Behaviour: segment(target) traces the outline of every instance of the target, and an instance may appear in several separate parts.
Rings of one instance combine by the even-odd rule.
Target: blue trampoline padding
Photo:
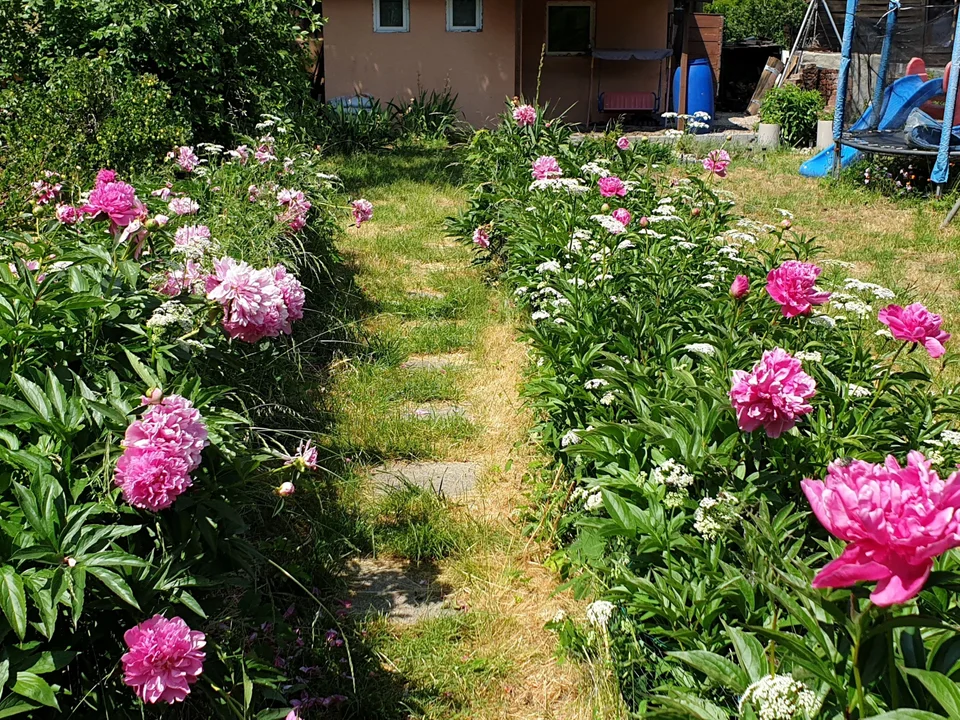
[[[942,79],[924,81],[919,75],[908,75],[893,82],[884,92],[883,113],[877,130],[891,130],[903,127],[910,112],[943,92]],[[825,177],[833,170],[834,148],[829,146],[804,163],[800,169],[800,174],[805,177]],[[860,151],[844,146],[841,150],[841,167],[848,167],[859,159],[861,155]],[[873,110],[872,104],[857,122],[850,128],[851,132],[870,129]]]

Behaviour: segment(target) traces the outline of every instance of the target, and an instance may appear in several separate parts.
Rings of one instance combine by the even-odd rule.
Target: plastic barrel
[[[715,100],[712,69],[708,58],[697,58],[690,61],[688,65],[687,100],[686,114],[693,115],[697,112],[707,113],[711,119],[707,124],[712,124],[715,110]],[[673,84],[673,112],[679,112],[680,83],[680,68],[678,67],[674,73]]]

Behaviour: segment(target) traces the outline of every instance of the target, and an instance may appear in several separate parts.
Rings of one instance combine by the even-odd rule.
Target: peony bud
[[[648,226],[650,222],[648,217],[644,216],[640,218],[639,222],[640,226],[644,228]]]
[[[296,491],[295,485],[291,481],[286,481],[279,486],[276,491],[277,494],[282,497],[289,497],[293,495]]]
[[[746,296],[749,292],[750,287],[749,278],[744,275],[737,275],[732,284],[729,291],[731,296],[736,300],[739,300]]]
[[[75,558],[67,556],[63,561],[68,567],[73,568],[78,564]]]
[[[601,211],[605,213],[609,212],[611,208],[611,207],[608,203],[604,203],[601,207]]]
[[[141,399],[141,403],[144,405],[157,405],[163,400],[163,391],[159,388],[153,387],[148,389],[145,395]]]
[[[788,229],[792,227],[792,222],[788,219],[784,219],[781,223],[781,227],[785,228],[783,229]]]
[[[693,217],[699,217],[701,213],[701,208],[697,207],[696,207],[692,209],[691,213]]]

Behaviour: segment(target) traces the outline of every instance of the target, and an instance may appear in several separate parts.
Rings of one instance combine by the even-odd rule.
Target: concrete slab
[[[421,621],[455,613],[454,609],[445,606],[444,601],[445,590],[438,580],[436,568],[428,565],[421,566],[401,561],[379,558],[367,558],[353,561],[348,568],[346,578],[351,605],[350,612],[360,616],[373,614],[383,616],[393,622],[403,625],[411,625]]]
[[[473,493],[480,474],[480,467],[477,463],[465,462],[412,462],[410,463],[389,463],[373,468],[369,476],[374,485],[382,490],[390,487],[397,488],[409,484],[425,489],[429,489],[448,498],[454,499],[466,497]]]

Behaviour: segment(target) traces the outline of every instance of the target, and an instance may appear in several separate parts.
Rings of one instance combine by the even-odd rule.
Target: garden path
[[[369,523],[373,551],[350,561],[345,575],[366,639],[384,666],[403,676],[402,696],[384,700],[380,718],[566,720],[589,717],[592,685],[572,663],[560,664],[556,658],[556,637],[543,628],[559,609],[573,610],[573,599],[556,592],[555,576],[542,565],[549,552],[522,534],[524,480],[540,458],[528,435],[534,421],[517,394],[527,352],[517,340],[512,305],[471,263],[473,252],[444,238],[443,221],[463,204],[464,194],[456,184],[451,150],[420,151],[353,157],[339,168],[351,198],[363,196],[375,204],[375,219],[361,228],[349,228],[339,248],[354,277],[362,351],[337,363],[331,390],[337,420],[331,441],[353,463],[360,506]],[[404,709],[393,715],[390,702]]]

